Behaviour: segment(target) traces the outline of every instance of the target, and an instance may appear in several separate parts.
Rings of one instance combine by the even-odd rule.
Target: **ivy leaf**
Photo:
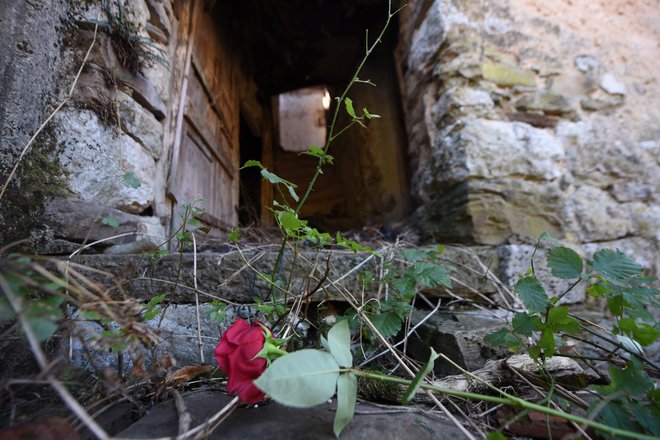
[[[624,281],[630,278],[642,274],[642,268],[639,264],[629,258],[619,250],[604,249],[595,253],[591,262],[592,269],[601,275],[605,279],[612,282],[617,282]]]
[[[333,396],[337,387],[340,368],[332,355],[324,351],[309,349],[303,349],[283,356],[275,360],[258,379],[253,382],[258,388],[269,395],[277,402],[287,406],[302,408],[312,407],[323,403]]]
[[[344,320],[335,324],[328,332],[327,344],[330,350],[329,350],[339,366],[345,368],[351,368],[353,363],[353,358],[350,349],[350,330],[348,321]]]
[[[357,396],[357,378],[354,374],[349,372],[340,375],[337,382],[337,409],[333,425],[333,430],[336,437],[340,436],[341,432],[350,422],[354,415]]]
[[[514,288],[523,303],[531,313],[540,312],[545,310],[549,301],[543,287],[535,276],[527,276],[520,279],[516,284]]]
[[[581,257],[576,252],[569,248],[560,246],[552,248],[548,251],[547,258],[547,263],[550,268],[553,275],[562,279],[571,279],[579,277],[582,273],[583,269],[583,263]]]
[[[396,335],[400,331],[402,324],[402,319],[396,312],[392,311],[386,311],[388,312],[383,312],[371,317],[371,321],[381,335],[385,338],[390,338]]]
[[[543,325],[539,317],[534,315],[530,315],[525,312],[517,313],[512,320],[513,332],[519,334],[527,336],[531,336],[533,332],[541,329]]]
[[[433,369],[435,361],[439,356],[431,346],[430,351],[431,351],[429,359],[425,365],[418,372],[408,388],[403,398],[402,403],[403,405],[407,405],[410,400],[415,394],[419,388],[423,380]]]
[[[119,222],[117,218],[114,216],[110,215],[101,219],[101,224],[106,225],[114,229],[118,228],[119,226]]]
[[[356,114],[354,109],[352,100],[350,98],[346,97],[344,101],[346,110],[349,115],[350,116],[355,119],[356,118]]]
[[[141,186],[141,182],[139,180],[132,171],[125,173],[122,178],[125,185],[131,188],[136,189],[140,187]]]

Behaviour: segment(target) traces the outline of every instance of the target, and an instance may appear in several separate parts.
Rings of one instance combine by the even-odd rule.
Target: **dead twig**
[[[0,286],[12,308],[27,338],[33,354],[39,366],[43,371],[47,371],[49,364],[46,357],[32,328],[24,315],[20,299],[16,297],[4,277],[0,274]],[[95,422],[80,404],[70,393],[64,385],[51,373],[46,373],[45,378],[55,390],[66,404],[87,427],[95,435],[102,440],[110,438],[103,428]]]

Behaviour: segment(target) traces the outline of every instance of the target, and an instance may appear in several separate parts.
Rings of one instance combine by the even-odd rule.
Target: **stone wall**
[[[500,266],[506,274],[515,272],[512,266],[528,264],[529,244],[544,231],[575,245],[587,255],[596,247],[616,247],[630,254],[657,274],[659,270],[660,216],[660,89],[655,78],[660,62],[657,58],[660,11],[652,0],[627,5],[613,0],[540,1],[428,0],[411,2],[400,17],[400,40],[397,52],[411,158],[413,194],[421,206],[415,213],[426,239],[500,246]]]

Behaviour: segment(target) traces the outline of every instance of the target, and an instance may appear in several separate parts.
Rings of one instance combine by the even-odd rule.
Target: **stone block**
[[[164,33],[167,39],[171,34],[171,23],[170,18],[167,13],[166,5],[170,1],[156,0],[148,0],[147,3],[150,13],[150,21],[153,25],[157,27]]]
[[[421,216],[420,227],[424,236],[443,242],[461,242],[496,245],[501,244],[513,236],[535,238],[545,231],[557,236],[562,236],[562,221],[558,213],[563,198],[558,182],[538,182],[514,178],[486,180],[475,179],[453,187],[448,191],[436,193],[432,199],[425,205],[419,214]]]
[[[562,141],[547,131],[523,123],[464,118],[455,125],[449,127],[435,139],[433,146],[434,161],[437,171],[436,180],[446,183],[457,183],[472,177],[487,179],[500,178],[510,176],[522,176],[537,180],[552,180],[561,176],[564,171],[565,150]]]
[[[69,188],[81,199],[116,208],[129,213],[140,213],[152,205],[154,200],[155,162],[151,154],[129,136],[124,134],[116,134],[92,112],[87,110],[64,110],[56,115],[56,123],[58,127],[58,143],[61,149],[60,161],[69,174]],[[130,171],[141,184],[136,188],[128,186],[122,178]]]
[[[444,40],[445,26],[443,17],[444,12],[440,1],[433,1],[418,29],[415,30],[412,36],[410,46],[407,57],[407,65],[410,70],[420,72],[425,70],[433,61],[433,57],[439,50]]]
[[[162,141],[163,131],[163,126],[153,115],[130,97],[121,91],[117,91],[115,98],[118,104],[119,109],[119,113],[122,129],[136,141],[140,143],[146,150],[150,152],[155,160],[159,160],[163,147]]]
[[[525,275],[531,267],[531,259],[535,246],[524,244],[506,244],[498,247],[499,263],[499,272],[501,281],[512,289],[521,276]],[[534,258],[534,266],[536,275],[549,297],[556,297],[567,291],[576,280],[565,280],[554,277],[551,273],[550,269],[547,265],[546,252],[545,248],[539,248]],[[560,300],[560,304],[572,304],[584,301],[586,295],[584,282],[573,289]],[[578,247],[573,247],[568,245],[581,255],[585,252]]]
[[[614,95],[625,95],[626,91],[624,83],[616,79],[616,77],[611,73],[606,73],[603,77],[601,81],[600,86],[603,90],[609,94]]]
[[[524,95],[515,101],[514,105],[516,109],[523,111],[541,111],[547,114],[558,115],[569,115],[575,112],[567,98],[562,95],[552,94],[545,94],[535,93]]]
[[[631,233],[635,230],[634,221],[626,207],[618,203],[606,191],[586,185],[582,185],[573,189],[572,193],[567,195],[561,208],[561,213],[566,223],[566,232],[572,234],[577,241],[587,242],[612,240],[624,237]]]
[[[506,326],[505,318],[472,312],[453,314],[437,313],[425,321],[416,331],[415,336],[410,338],[408,344],[408,354],[421,362],[428,361],[429,347],[434,348],[436,352],[444,354],[469,372],[483,367],[488,360],[508,356],[506,350],[500,347],[494,347],[482,341],[486,335]],[[457,374],[461,372],[445,361],[440,360],[435,363],[434,372],[440,375]],[[421,310],[416,310],[411,317],[413,327],[428,314]]]
[[[137,235],[114,238],[105,242],[104,245],[121,244],[134,242],[140,238],[139,233],[157,237],[162,242],[164,238],[164,230],[158,218],[132,215],[94,202],[74,199],[53,198],[46,204],[44,215],[44,221],[53,231],[55,237],[81,242],[86,241],[87,243],[128,233],[133,233]],[[117,222],[118,226],[114,228],[101,222],[103,218],[111,217]]]
[[[518,86],[535,87],[536,83],[535,74],[531,71],[514,66],[491,62],[484,62],[482,65],[482,75],[484,79],[503,86]]]
[[[336,399],[331,403],[325,403],[313,408],[291,408],[273,402],[253,407],[239,407],[222,422],[222,427],[205,437],[211,440],[226,439],[249,439],[274,440],[286,438],[299,439],[334,439],[333,422],[336,411]],[[383,440],[438,438],[460,438],[465,435],[450,421],[437,413],[421,411],[397,411],[384,410],[382,405],[358,402],[354,418],[341,433],[342,440],[357,440],[377,438]],[[178,413],[173,401],[168,401],[160,404],[151,410],[148,415],[117,435],[122,438],[175,437],[178,431]],[[184,405],[192,416],[191,429],[205,422],[231,401],[233,397],[214,391],[198,391],[184,394]]]

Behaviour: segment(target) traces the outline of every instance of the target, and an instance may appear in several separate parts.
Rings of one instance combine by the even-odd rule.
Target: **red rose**
[[[253,404],[262,401],[266,395],[253,384],[253,380],[257,379],[266,369],[266,359],[262,357],[254,357],[263,349],[265,341],[264,329],[257,320],[251,325],[239,317],[227,330],[222,336],[220,342],[214,352],[217,361],[222,371],[228,378],[227,391],[231,394],[235,395],[245,402]]]

